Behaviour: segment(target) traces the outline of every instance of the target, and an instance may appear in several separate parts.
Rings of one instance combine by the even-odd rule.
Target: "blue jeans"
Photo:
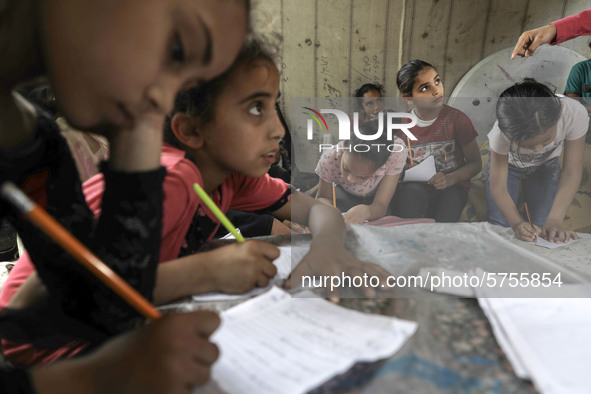
[[[508,193],[515,204],[519,209],[518,200],[519,187],[521,183],[522,192],[520,202],[527,202],[532,222],[541,228],[545,222],[551,210],[558,187],[561,170],[558,158],[554,158],[537,167],[519,168],[509,164],[508,172],[507,187]],[[485,167],[488,217],[488,221],[493,224],[499,224],[506,227],[510,227],[507,221],[491,198],[489,177],[490,173],[490,153],[488,163]]]

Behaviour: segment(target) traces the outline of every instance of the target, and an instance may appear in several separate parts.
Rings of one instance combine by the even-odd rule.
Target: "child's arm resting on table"
[[[361,204],[353,207],[343,215],[345,222],[349,224],[362,224],[367,220],[373,220],[381,218],[386,215],[386,213],[396,189],[401,174],[395,175],[385,175],[380,182],[377,188],[375,196],[372,203],[369,205]]]
[[[163,304],[186,296],[217,291],[232,294],[240,294],[251,290],[256,286],[265,287],[278,271],[272,261],[279,257],[279,249],[274,245],[259,241],[250,240],[243,243],[230,244],[210,251],[195,254],[176,259],[159,265],[154,298],[155,304]]]
[[[566,212],[572,201],[581,183],[583,156],[585,140],[585,136],[575,140],[565,140],[563,160],[563,167],[561,173],[557,192],[555,196],[551,210],[542,229],[542,236],[550,242],[567,242],[569,238],[578,239],[575,232],[564,229],[562,225]]]
[[[440,190],[452,186],[461,182],[468,181],[474,176],[480,172],[482,168],[482,163],[478,146],[475,139],[461,147],[465,160],[465,164],[457,170],[447,174],[440,172],[438,172],[427,182],[433,185],[436,189]]]
[[[279,255],[279,250],[276,246],[264,242],[251,240],[243,243],[237,243],[224,246],[206,252],[194,254],[159,264],[154,292],[154,304],[159,305],[165,304],[184,297],[211,292],[222,292],[230,294],[240,294],[251,290],[256,286],[265,287],[276,274],[277,270],[273,262]],[[23,283],[11,298],[8,307],[15,309],[22,309],[35,304],[47,295],[47,291],[35,270]]]
[[[490,193],[493,200],[511,227],[514,231],[517,238],[524,241],[534,242],[537,234],[541,234],[541,230],[536,226],[533,227],[521,217],[507,190],[508,166],[508,155],[501,155],[490,149],[491,158],[490,173]]]
[[[292,274],[292,281],[296,280],[295,284],[300,284],[302,275],[330,275],[341,276],[343,272],[349,275],[374,275],[383,280],[387,277],[388,273],[376,264],[361,261],[345,250],[344,243],[346,231],[346,226],[340,212],[333,208],[325,205],[300,192],[295,192],[289,202],[273,213],[276,217],[287,218],[293,217],[294,221],[308,225],[312,232],[313,236],[309,252],[295,269]],[[365,296],[375,296],[375,291],[371,288],[364,288]],[[331,291],[329,296],[337,296],[336,291]]]

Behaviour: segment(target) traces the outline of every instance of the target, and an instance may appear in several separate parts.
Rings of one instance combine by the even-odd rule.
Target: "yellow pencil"
[[[409,155],[411,168],[414,164],[413,163],[413,161],[411,146],[410,140],[408,137],[407,140]]]
[[[194,183],[194,189],[197,194],[210,210],[220,221],[223,226],[235,237],[238,242],[245,242],[244,238],[232,224],[222,211],[221,211],[209,196],[198,183]]]
[[[332,189],[333,203],[333,207],[336,208],[336,197],[335,184],[336,183],[332,182]]]
[[[147,318],[154,319],[161,317],[161,313],[147,300],[94,254],[42,208],[28,197],[12,182],[5,182],[0,189],[0,194],[11,203],[34,224],[82,264],[97,277],[133,307]]]

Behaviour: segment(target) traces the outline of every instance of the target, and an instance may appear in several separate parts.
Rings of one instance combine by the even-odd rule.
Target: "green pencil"
[[[209,196],[198,183],[194,183],[194,190],[211,211],[220,221],[223,226],[235,237],[238,242],[245,242],[244,238],[233,225],[221,210],[217,206]]]

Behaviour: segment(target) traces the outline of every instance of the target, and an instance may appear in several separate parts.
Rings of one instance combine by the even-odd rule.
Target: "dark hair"
[[[561,112],[561,103],[559,98],[546,86],[531,79],[527,79],[522,82],[514,85],[502,92],[497,102],[496,109],[496,113],[500,130],[510,141],[519,142],[532,138],[556,124],[560,118]]]
[[[363,85],[358,89],[354,92],[354,97],[363,97],[364,94],[370,91],[375,90],[383,96],[383,86],[379,84],[376,84],[368,83]]]
[[[44,81],[37,82],[36,82],[19,87],[17,90],[23,97],[47,112],[55,118],[59,117],[59,112],[56,104],[56,100],[53,91],[48,83]]]
[[[174,134],[172,130],[171,121],[174,114],[181,112],[199,120],[201,125],[207,124],[213,120],[215,116],[215,105],[219,96],[226,86],[230,77],[237,69],[243,65],[250,65],[257,60],[266,60],[274,64],[273,56],[267,45],[257,38],[250,38],[245,42],[236,58],[230,67],[224,73],[213,79],[204,83],[197,87],[180,92],[176,97],[173,111],[167,117],[164,128],[164,141],[183,150],[183,147]]]
[[[398,88],[401,93],[412,96],[412,90],[418,73],[422,70],[426,68],[431,68],[435,69],[434,66],[422,60],[416,59],[410,61],[401,67],[397,74],[397,78],[396,79]]]
[[[348,145],[352,147],[351,152],[347,150],[350,154],[367,162],[370,162],[376,165],[376,169],[385,164],[392,153],[386,147],[391,144],[387,139],[387,133],[383,132],[381,133],[380,137],[375,140],[369,141],[360,139],[353,131]],[[362,135],[373,135],[377,133],[379,126],[378,120],[377,119],[359,125],[359,130]],[[353,148],[356,145],[367,145],[370,149],[367,151],[355,151]],[[382,128],[385,128],[384,123]]]

